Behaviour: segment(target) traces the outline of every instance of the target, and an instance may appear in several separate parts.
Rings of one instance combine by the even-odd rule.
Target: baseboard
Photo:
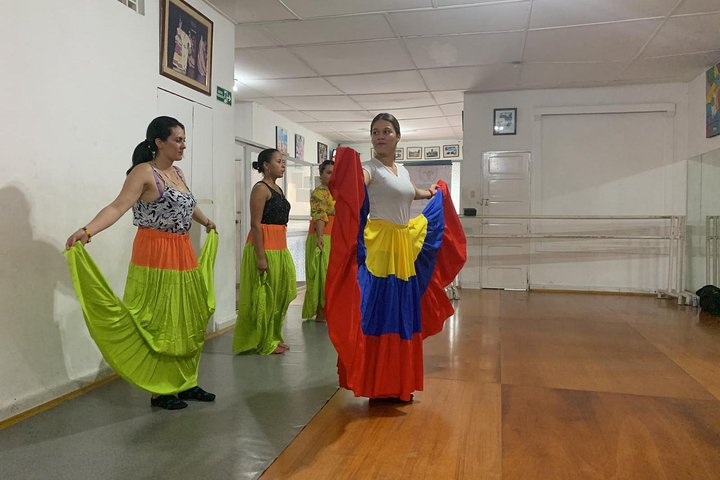
[[[232,314],[234,315],[229,315],[222,319],[217,319],[217,318],[213,320],[214,325],[212,331],[210,335],[214,334],[222,330],[223,331],[229,327],[233,326],[236,321],[236,314]]]
[[[549,286],[547,285],[533,285],[531,284],[528,289],[533,292],[544,293],[566,293],[585,294],[608,295],[646,296],[656,297],[658,293],[654,290],[640,289],[636,289],[621,287],[599,287],[595,286],[589,287],[576,286],[556,285]]]

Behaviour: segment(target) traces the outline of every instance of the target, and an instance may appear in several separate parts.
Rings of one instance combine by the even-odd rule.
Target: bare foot
[[[273,350],[272,354],[281,354],[285,352],[286,350],[286,348],[285,348],[280,345],[278,345],[274,351]]]
[[[287,350],[291,349],[290,348],[289,345],[283,342],[282,342],[278,345],[281,347]]]

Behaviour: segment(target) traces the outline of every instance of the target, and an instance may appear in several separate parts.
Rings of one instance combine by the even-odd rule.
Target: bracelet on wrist
[[[87,243],[90,243],[91,241],[92,236],[90,230],[86,227],[82,227],[81,229],[85,234],[87,237]]]

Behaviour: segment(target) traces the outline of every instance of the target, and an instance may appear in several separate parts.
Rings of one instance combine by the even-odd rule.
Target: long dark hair
[[[380,120],[384,120],[390,122],[393,126],[398,137],[402,137],[401,136],[400,126],[398,121],[392,114],[386,113],[380,113],[375,116],[371,123],[370,128],[371,135],[373,126],[376,122]]]
[[[276,152],[280,153],[279,150],[272,148],[266,149],[259,153],[257,161],[252,162],[252,168],[262,174],[263,174],[263,166],[265,163],[269,163],[272,159],[274,153]]]
[[[154,159],[157,152],[157,146],[154,139],[165,141],[172,133],[172,129],[179,126],[184,132],[185,128],[184,125],[174,118],[167,116],[161,116],[152,120],[148,126],[146,132],[146,138],[135,147],[132,157],[132,165],[127,172],[128,175],[133,169],[137,165],[148,162]]]
[[[319,173],[322,174],[326,168],[335,164],[336,163],[332,160],[326,160],[322,162],[319,167]]]

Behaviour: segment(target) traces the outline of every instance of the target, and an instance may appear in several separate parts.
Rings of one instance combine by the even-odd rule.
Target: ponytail
[[[172,133],[172,128],[179,127],[185,130],[184,125],[174,118],[166,116],[160,116],[151,121],[147,128],[146,135],[146,139],[138,144],[133,151],[132,160],[132,165],[125,174],[129,174],[137,165],[149,162],[153,160],[157,153],[157,146],[154,139],[159,139],[164,142]]]

